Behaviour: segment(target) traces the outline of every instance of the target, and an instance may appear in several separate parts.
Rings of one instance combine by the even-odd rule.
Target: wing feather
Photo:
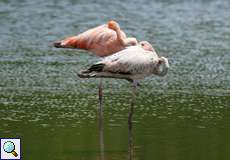
[[[153,52],[147,51],[138,46],[131,46],[133,47],[129,47],[113,55],[106,57],[101,61],[97,63],[101,63],[105,64],[104,69],[103,67],[103,72],[120,73],[139,74],[143,73],[144,72],[150,72],[150,70],[152,67],[154,60],[158,57]]]

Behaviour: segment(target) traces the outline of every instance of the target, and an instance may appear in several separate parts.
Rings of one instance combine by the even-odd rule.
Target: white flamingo
[[[137,84],[137,80],[143,79],[144,78],[152,74],[159,75],[157,76],[162,76],[166,75],[169,68],[169,66],[168,59],[164,57],[159,57],[154,50],[152,51],[148,51],[139,46],[131,46],[110,56],[106,57],[100,61],[96,63],[91,66],[86,70],[79,73],[78,76],[81,78],[110,78],[125,79],[129,81],[134,83],[134,86],[138,85]]]

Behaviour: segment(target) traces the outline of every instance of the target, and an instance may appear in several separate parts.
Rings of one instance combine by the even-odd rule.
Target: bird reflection
[[[133,107],[133,103],[131,103],[129,114],[128,125],[128,130],[129,130],[128,134],[128,138],[129,150],[128,149],[129,156],[128,154],[129,160],[131,160],[133,159],[133,142],[132,127],[132,121]]]

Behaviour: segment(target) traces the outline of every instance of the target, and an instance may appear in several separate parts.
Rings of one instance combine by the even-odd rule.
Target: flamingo
[[[139,46],[133,46],[127,48],[112,55],[106,57],[100,61],[92,65],[86,70],[79,73],[78,76],[81,78],[110,78],[125,79],[131,82],[133,82],[134,86],[138,85],[136,84],[137,80],[143,79],[144,78],[152,74],[154,74],[160,76],[164,76],[166,75],[169,68],[169,66],[168,59],[164,57],[159,57],[155,51],[148,51]]]
[[[58,48],[74,48],[88,50],[101,57],[107,56],[122,50],[126,48],[124,47],[130,46],[134,46],[138,44],[137,40],[133,37],[129,37],[127,38],[125,33],[121,30],[119,24],[114,21],[110,21],[106,24],[104,24],[88,30],[76,36],[74,36],[68,37],[63,40],[54,42],[54,46]]]
[[[84,32],[76,36],[74,36],[68,37],[63,40],[54,42],[54,46],[58,48],[64,48],[81,49],[88,50],[92,52],[98,56],[102,57],[110,55],[122,50],[129,46],[132,46],[139,45],[144,49],[150,51],[155,51],[150,43],[146,41],[142,41],[138,44],[136,38],[132,37],[126,37],[126,35],[120,28],[119,24],[112,20],[105,24],[101,25]],[[100,111],[103,112],[102,107],[102,79],[101,79],[99,84],[98,91],[99,99]]]

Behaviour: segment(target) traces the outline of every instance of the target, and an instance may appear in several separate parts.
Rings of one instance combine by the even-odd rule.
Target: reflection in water
[[[133,158],[133,142],[132,127],[132,122],[133,108],[134,104],[132,100],[129,112],[128,124],[128,128],[129,132],[128,131],[129,145],[129,160],[132,160]]]
[[[100,133],[99,134],[100,138],[99,142],[100,140],[100,160],[104,160],[104,134],[103,119],[103,112],[100,108],[100,112],[99,115],[100,113],[99,122],[99,129]]]
[[[99,89],[98,93],[99,97],[99,135],[100,139],[99,137],[100,145],[100,160],[104,160],[104,129],[103,125],[104,127],[103,122],[104,117],[103,114],[103,109],[102,94],[102,79],[100,79]]]

